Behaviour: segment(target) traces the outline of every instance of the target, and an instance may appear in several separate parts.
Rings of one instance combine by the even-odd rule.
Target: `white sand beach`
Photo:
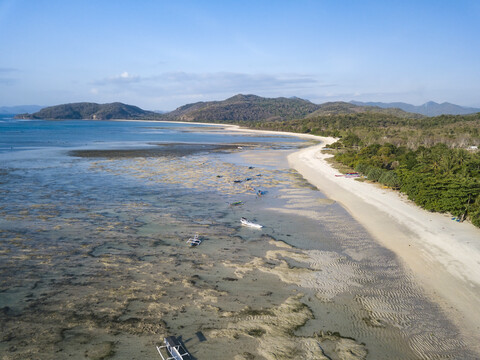
[[[288,134],[321,141],[322,144],[306,148],[289,155],[288,159],[290,166],[299,172],[307,180],[330,198],[341,204],[355,219],[359,221],[378,242],[396,254],[416,281],[433,301],[440,305],[447,315],[458,327],[479,353],[480,351],[478,340],[480,332],[480,229],[467,222],[460,223],[451,220],[451,215],[432,213],[420,208],[397,191],[383,188],[375,184],[357,181],[353,178],[335,177],[339,174],[325,159],[333,155],[322,153],[321,149],[327,144],[333,143],[337,139],[317,136],[290,133]],[[237,129],[246,132],[255,130]]]
[[[430,297],[440,305],[465,334],[466,338],[477,339],[480,333],[480,230],[468,222],[460,223],[451,220],[449,215],[428,212],[418,207],[398,192],[369,183],[357,181],[353,178],[335,177],[339,172],[330,166],[325,160],[329,155],[321,152],[321,148],[335,139],[329,138],[316,138],[323,141],[323,144],[307,148],[290,155],[289,160],[291,166],[301,173],[308,181],[329,197],[337,201],[343,206],[383,245],[394,252],[412,272],[414,276]]]

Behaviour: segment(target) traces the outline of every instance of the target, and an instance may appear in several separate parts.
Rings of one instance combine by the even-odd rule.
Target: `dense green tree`
[[[437,144],[431,147],[420,146],[417,150],[409,150],[404,147],[397,147],[392,144],[371,144],[360,149],[344,148],[335,156],[337,160],[353,168],[360,173],[364,174],[368,179],[399,190],[404,193],[419,206],[431,211],[449,213],[462,219],[470,218],[472,222],[478,226],[480,222],[480,154],[468,152],[462,149],[452,149],[444,144]]]
[[[379,180],[386,171],[380,168],[372,166],[370,166],[367,171],[367,176],[368,180],[375,181],[379,181]]]
[[[399,189],[401,185],[401,182],[399,177],[396,172],[392,171],[385,171],[381,176],[378,181],[380,183],[384,185],[395,189]]]

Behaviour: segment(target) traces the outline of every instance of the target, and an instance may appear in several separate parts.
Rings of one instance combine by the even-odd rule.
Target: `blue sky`
[[[319,103],[330,101],[403,101],[417,105],[430,100],[480,107],[480,0],[393,1],[351,0],[206,1],[38,0],[0,0],[0,106],[28,104],[51,105],[69,102],[88,101],[101,103],[119,101],[154,110],[171,110],[184,104],[198,101],[221,100],[239,93],[270,97],[297,96]]]

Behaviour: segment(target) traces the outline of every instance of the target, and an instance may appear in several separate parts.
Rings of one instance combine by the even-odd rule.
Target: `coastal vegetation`
[[[363,175],[369,180],[398,190],[405,194],[418,205],[427,210],[442,213],[450,213],[460,221],[469,218],[474,225],[480,227],[480,153],[459,148],[450,148],[442,142],[431,147],[421,146],[414,150],[409,149],[405,146],[396,146],[390,143],[380,144],[373,144],[362,147],[353,147],[349,145],[348,138],[340,140],[331,146],[339,149],[335,156],[335,160],[352,168]]]
[[[480,145],[480,113],[467,115],[443,115],[435,117],[409,118],[404,118],[394,115],[371,112],[361,112],[363,113],[346,114],[324,115],[280,122],[255,122],[250,125],[254,128],[261,129],[305,133],[322,136],[343,137],[345,146],[357,146],[362,147],[377,143],[380,144],[389,143],[399,146],[405,146],[410,149],[414,149],[420,146],[430,147],[439,143],[443,143],[450,147],[461,147],[476,146]]]

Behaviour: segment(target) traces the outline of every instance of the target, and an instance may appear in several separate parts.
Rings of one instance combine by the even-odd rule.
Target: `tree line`
[[[443,143],[451,147],[464,147],[476,145],[480,146],[480,113],[468,115],[443,115],[434,117],[414,118],[403,118],[395,115],[370,112],[362,112],[364,113],[325,115],[286,121],[253,121],[247,125],[254,128],[312,134],[322,136],[344,137],[354,135],[358,138],[358,146],[365,146],[377,143],[389,143],[414,149],[420,146],[430,147],[436,144]]]
[[[450,148],[445,144],[437,144],[431,147],[421,146],[414,150],[409,149],[405,146],[396,146],[390,143],[382,144],[373,144],[359,148],[345,147],[343,143],[344,140],[348,147],[349,142],[347,137],[332,145],[339,150],[335,156],[336,160],[354,169],[364,175],[367,179],[398,190],[405,194],[418,205],[429,211],[451,214],[462,221],[468,218],[476,226],[480,227],[480,153],[456,148]]]

